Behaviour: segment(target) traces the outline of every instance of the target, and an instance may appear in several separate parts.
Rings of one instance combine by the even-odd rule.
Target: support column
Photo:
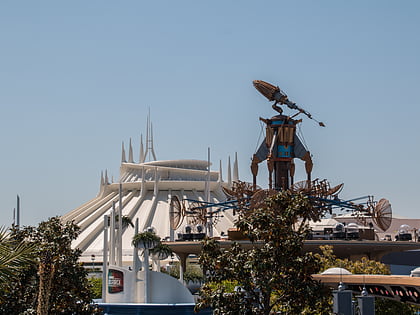
[[[143,251],[144,259],[144,303],[148,303],[149,301],[149,249],[145,248]]]
[[[179,281],[184,284],[184,274],[186,270],[186,263],[188,256],[188,254],[183,253],[181,254],[177,254],[179,258],[180,266],[179,273],[180,277]]]
[[[107,280],[108,274],[107,276],[108,270],[107,266],[108,262],[108,221],[109,217],[106,215],[104,215],[104,222],[103,237],[104,241],[103,248],[103,255],[102,276],[102,301],[106,303],[106,298]]]

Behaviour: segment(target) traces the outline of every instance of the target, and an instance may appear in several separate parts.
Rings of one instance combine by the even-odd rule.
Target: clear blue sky
[[[22,225],[34,225],[51,216],[64,214],[97,195],[101,169],[118,179],[122,142],[132,138],[137,161],[140,134],[145,134],[147,110],[150,106],[154,130],[157,159],[207,159],[207,147],[211,148],[213,167],[217,171],[220,159],[225,167],[228,158],[238,152],[241,180],[251,180],[249,162],[256,148],[261,127],[258,117],[271,117],[274,113],[269,102],[252,87],[252,80],[259,79],[278,85],[297,103],[328,126],[322,129],[306,118],[301,128],[314,160],[313,177],[326,178],[333,184],[345,183],[342,197],[372,196],[389,198],[395,212],[403,216],[419,218],[420,140],[420,103],[419,96],[420,70],[420,2],[416,1],[380,1],[24,1],[0,1],[0,140],[1,150],[0,177],[1,225],[10,225],[17,194],[22,198]],[[262,187],[268,184],[264,175],[257,180]],[[303,165],[298,164],[300,178],[304,180]]]

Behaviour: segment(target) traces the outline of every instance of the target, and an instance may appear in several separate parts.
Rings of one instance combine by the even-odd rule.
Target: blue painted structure
[[[186,303],[184,304],[155,304],[147,303],[149,304],[126,303],[98,303],[98,306],[103,310],[103,315],[163,315],[161,314],[170,315],[210,315],[214,313],[209,309],[203,310],[198,313],[194,313],[194,308],[195,304]]]

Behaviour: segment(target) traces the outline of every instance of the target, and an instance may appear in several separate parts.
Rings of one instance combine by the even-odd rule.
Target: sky
[[[21,225],[34,225],[53,216],[64,214],[95,197],[99,191],[100,173],[106,170],[117,182],[121,158],[121,143],[132,141],[137,162],[141,134],[145,138],[147,114],[150,108],[157,159],[207,159],[207,147],[211,150],[212,169],[217,171],[221,160],[225,176],[228,158],[238,154],[240,180],[251,181],[250,162],[260,142],[262,127],[259,117],[268,118],[276,114],[267,100],[252,85],[253,80],[263,80],[278,86],[295,102],[325,124],[327,128],[321,128],[313,121],[302,116],[301,132],[314,161],[313,178],[327,179],[333,186],[344,182],[344,189],[340,196],[345,199],[368,195],[389,199],[396,215],[419,219],[420,140],[420,96],[420,1],[240,1],[0,1],[0,202],[1,208],[0,225],[10,226],[18,194],[21,200]],[[260,164],[258,184],[267,188],[266,164]],[[305,179],[303,163],[297,163],[296,180]]]

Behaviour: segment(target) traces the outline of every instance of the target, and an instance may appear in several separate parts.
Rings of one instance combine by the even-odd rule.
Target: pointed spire
[[[153,134],[152,125],[150,119],[150,107],[147,119],[147,124],[146,143],[146,150],[144,160],[144,162],[149,155],[149,161],[150,159],[150,155],[152,156],[154,161],[157,160],[156,157],[154,150],[153,141]]]
[[[126,159],[125,149],[124,146],[124,142],[122,142],[122,152],[121,163],[123,163],[127,162]]]
[[[231,186],[232,184],[231,170],[231,166],[230,155],[228,158],[228,168],[227,173],[228,171],[227,177],[228,185]]]
[[[149,151],[149,127],[150,121],[149,123],[150,117],[150,109],[149,107],[149,112],[147,117],[146,136],[146,149],[144,158],[143,162],[145,162],[147,158]]]
[[[129,155],[128,162],[130,163],[134,163],[133,156],[133,152],[131,139],[130,137],[129,146]]]
[[[222,162],[220,159],[219,164],[219,175],[218,182],[223,182],[222,169]]]
[[[144,163],[145,157],[144,150],[143,139],[141,134],[140,148],[140,152],[139,163]]]
[[[235,157],[233,171],[233,181],[237,181],[239,180],[239,176],[238,163],[237,152],[235,152]]]
[[[107,175],[107,170],[105,170],[105,173],[104,184],[107,185],[109,184],[108,173]]]
[[[101,171],[100,188],[101,186],[101,189],[104,185],[104,182],[103,171]]]

